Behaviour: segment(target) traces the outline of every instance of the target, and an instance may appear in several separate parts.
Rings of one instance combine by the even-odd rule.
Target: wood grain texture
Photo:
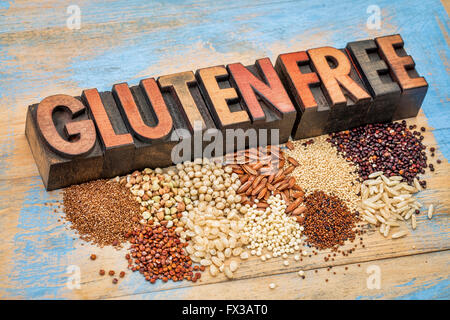
[[[264,297],[293,298],[326,297],[371,299],[390,298],[448,298],[449,287],[448,254],[443,250],[448,249],[449,177],[450,138],[448,105],[450,88],[448,69],[449,54],[448,17],[439,0],[421,1],[378,1],[381,11],[381,29],[368,29],[366,9],[373,1],[312,2],[255,0],[212,2],[200,0],[161,2],[129,1],[78,1],[82,14],[81,30],[71,30],[66,27],[66,2],[54,1],[20,1],[0,3],[0,45],[2,68],[0,80],[0,230],[2,237],[0,256],[0,298],[116,298],[175,299],[204,297]],[[429,188],[417,196],[426,204],[437,203],[439,211],[430,222],[421,215],[417,231],[399,242],[385,241],[376,233],[370,233],[367,248],[356,251],[346,277],[330,278],[328,285],[321,276],[327,270],[319,269],[316,279],[314,269],[324,267],[321,257],[290,265],[288,271],[278,260],[268,265],[254,259],[240,269],[237,281],[227,282],[218,278],[214,283],[206,277],[193,287],[186,283],[149,286],[138,274],[128,274],[116,287],[107,279],[99,279],[98,272],[99,267],[120,269],[127,267],[122,253],[109,248],[102,250],[84,244],[58,220],[59,214],[53,212],[56,202],[61,200],[61,191],[45,192],[23,132],[27,105],[53,94],[60,93],[76,96],[85,88],[97,88],[101,91],[109,90],[113,84],[125,80],[134,86],[138,79],[239,61],[246,65],[253,63],[255,57],[269,57],[273,62],[279,54],[328,45],[341,48],[349,41],[372,38],[399,32],[404,39],[406,51],[414,57],[417,71],[425,77],[430,87],[418,117],[410,122],[427,128],[425,143],[436,148],[436,157],[444,161],[433,174],[427,173]],[[380,292],[368,291],[364,283],[367,275],[363,266],[357,274],[357,260],[380,264],[385,260],[387,273]],[[70,290],[65,286],[69,275],[67,269],[70,265],[80,266],[82,284],[80,290]],[[301,268],[307,270],[307,282],[299,282],[294,272]],[[334,262],[342,272],[349,260],[339,258]],[[268,282],[276,282],[280,290],[268,291]],[[99,257],[94,263],[87,257],[95,252]],[[438,258],[419,259],[431,255]]]

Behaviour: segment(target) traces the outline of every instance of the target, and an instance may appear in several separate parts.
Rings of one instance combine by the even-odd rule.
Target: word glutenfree
[[[324,47],[278,55],[275,67],[268,58],[257,59],[254,65],[244,66],[240,63],[212,67],[141,80],[139,85],[129,87],[126,83],[115,84],[111,91],[101,92],[94,88],[84,90],[79,98],[61,94],[50,96],[28,108],[25,133],[45,187],[50,190],[99,178],[109,178],[147,167],[164,167],[198,155],[219,156],[224,153],[249,147],[250,130],[255,131],[257,145],[285,143],[291,137],[295,140],[344,130],[366,124],[390,121],[417,116],[428,87],[426,80],[417,73],[413,59],[406,53],[401,35],[391,35],[374,39],[348,43],[345,49]],[[184,144],[181,157],[172,152],[181,140]],[[227,130],[236,130],[236,134],[226,135]]]

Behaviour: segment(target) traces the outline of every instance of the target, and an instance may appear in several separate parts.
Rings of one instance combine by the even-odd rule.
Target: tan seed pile
[[[314,143],[310,143],[312,140],[298,140],[290,143],[295,147],[292,151],[288,148],[286,155],[294,158],[299,164],[294,170],[292,175],[296,177],[296,183],[301,186],[307,195],[315,191],[322,191],[330,195],[334,195],[343,200],[351,210],[355,210],[360,198],[356,195],[355,189],[359,188],[358,175],[356,172],[357,167],[351,163],[346,161],[342,156],[338,154],[331,144],[326,141],[327,136],[321,136],[314,139]]]
[[[71,228],[77,230],[83,240],[92,242],[100,246],[109,245],[117,246],[126,241],[126,233],[139,225],[140,216],[139,205],[133,198],[129,192],[128,189],[115,182],[108,180],[98,180],[68,187],[63,192],[64,210],[66,215],[66,219],[72,223]]]

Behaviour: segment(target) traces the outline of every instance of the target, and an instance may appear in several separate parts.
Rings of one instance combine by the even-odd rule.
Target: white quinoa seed
[[[333,194],[343,200],[351,210],[355,210],[358,202],[359,198],[355,192],[358,186],[359,182],[357,182],[358,176],[356,172],[357,166],[343,158],[330,143],[326,141],[328,135],[324,135],[314,138],[314,142],[306,147],[302,145],[306,140],[301,140],[293,141],[295,149],[286,151],[286,155],[292,157],[298,161],[300,165],[296,167],[292,174],[296,179],[297,184],[301,186],[307,195],[317,190],[321,190],[328,194]]]

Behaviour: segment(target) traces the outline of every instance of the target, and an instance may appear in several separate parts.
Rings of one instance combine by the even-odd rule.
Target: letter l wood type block
[[[38,169],[46,190],[52,190],[100,178],[102,173],[103,163],[103,156],[99,140],[96,134],[94,122],[89,118],[85,107],[78,98],[60,94],[47,97],[39,103],[29,106],[27,114],[25,133]]]
[[[330,112],[330,107],[320,85],[320,80],[316,73],[312,71],[311,63],[309,58],[305,51],[282,54],[279,54],[275,67],[289,94],[297,110],[297,117],[291,135],[294,140],[317,136],[324,134],[328,123]]]
[[[99,138],[100,138],[104,156],[104,164],[102,177],[109,178],[126,174],[133,170],[133,163],[135,151],[135,147],[133,139],[129,132],[114,98],[111,91],[98,93],[97,89],[89,89],[83,91],[82,96],[83,101],[88,107],[90,116],[95,122]]]
[[[395,112],[392,120],[397,120],[411,117],[415,117],[418,113],[426,94],[428,87],[427,81],[419,75],[415,68],[415,63],[411,56],[406,53],[403,40],[399,34],[390,36],[380,37],[375,39],[379,49],[379,53],[388,65],[392,76],[398,83],[400,86],[402,91],[399,106]]]
[[[367,88],[373,97],[373,101],[370,105],[365,123],[377,123],[388,122],[392,120],[395,111],[399,106],[401,90],[397,83],[393,80],[389,73],[389,68],[381,57],[378,52],[378,48],[374,40],[365,40],[348,43],[346,49],[352,59],[352,61],[356,67],[359,75]]]

